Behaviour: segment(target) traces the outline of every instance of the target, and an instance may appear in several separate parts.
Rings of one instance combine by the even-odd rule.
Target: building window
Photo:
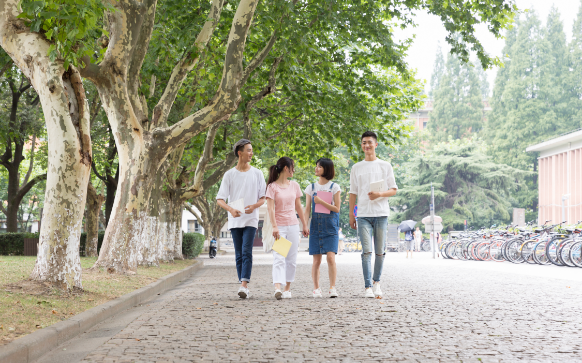
[[[425,120],[423,123],[423,129],[426,129],[427,125],[427,123]]]
[[[188,233],[200,233],[200,226],[197,220],[188,220]]]

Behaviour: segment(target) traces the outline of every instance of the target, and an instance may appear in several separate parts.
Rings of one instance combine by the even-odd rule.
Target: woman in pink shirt
[[[273,235],[276,240],[282,237],[290,241],[292,245],[286,258],[273,250],[274,261],[273,266],[273,283],[275,287],[274,297],[278,300],[291,297],[290,287],[295,278],[297,254],[299,245],[300,235],[299,224],[297,218],[297,214],[303,226],[303,234],[306,238],[309,234],[309,229],[305,220],[300,199],[302,193],[297,182],[288,180],[294,173],[294,161],[288,157],[283,157],[278,160],[277,164],[270,167],[266,193],[268,213],[273,227]],[[284,291],[281,291],[281,285],[285,285]]]

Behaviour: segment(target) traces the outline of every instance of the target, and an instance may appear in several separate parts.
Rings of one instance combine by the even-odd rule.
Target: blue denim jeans
[[[379,283],[382,272],[385,253],[385,243],[388,221],[388,217],[385,216],[381,217],[357,217],[357,227],[358,235],[362,244],[362,265],[365,284],[365,288],[372,287],[372,280]],[[375,259],[373,277],[371,271],[371,255],[375,250]]]
[[[233,242],[235,250],[235,258],[238,277],[239,282],[244,281],[250,282],[250,280],[252,269],[252,259],[253,261],[252,252],[254,238],[257,228],[248,226],[243,228],[233,228],[230,230],[233,238]]]

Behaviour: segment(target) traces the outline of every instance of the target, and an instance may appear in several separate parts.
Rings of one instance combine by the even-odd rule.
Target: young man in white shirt
[[[367,130],[361,137],[361,145],[365,155],[365,160],[357,163],[352,167],[350,177],[350,194],[349,201],[350,225],[352,229],[357,229],[362,245],[362,265],[365,284],[365,297],[374,298],[382,298],[380,283],[385,253],[385,242],[389,212],[389,204],[387,198],[395,195],[398,188],[396,184],[392,167],[389,162],[378,159],[375,152],[378,145],[376,133]],[[381,191],[370,192],[370,183],[383,181]],[[372,277],[371,255],[375,252],[374,270]],[[358,214],[357,224],[354,212],[354,208],[357,200]]]
[[[259,221],[259,207],[264,204],[265,200],[266,183],[262,172],[250,165],[253,154],[251,142],[246,139],[241,139],[234,145],[233,152],[239,158],[236,166],[225,173],[216,198],[219,206],[228,211],[228,228],[231,232],[235,249],[235,256],[238,278],[241,285],[238,291],[239,297],[244,299],[250,297],[249,285],[252,268],[252,255],[253,243]],[[226,199],[231,203],[243,198],[245,207],[244,214],[228,205]]]

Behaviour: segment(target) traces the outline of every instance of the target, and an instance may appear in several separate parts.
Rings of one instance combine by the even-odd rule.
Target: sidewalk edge
[[[194,264],[184,269],[165,276],[148,285],[110,301],[85,311],[70,318],[34,332],[0,347],[0,363],[27,363],[32,362],[56,348],[67,341],[85,332],[94,326],[127,309],[149,299],[153,296],[161,293],[189,277],[204,266],[203,261],[195,260]]]

